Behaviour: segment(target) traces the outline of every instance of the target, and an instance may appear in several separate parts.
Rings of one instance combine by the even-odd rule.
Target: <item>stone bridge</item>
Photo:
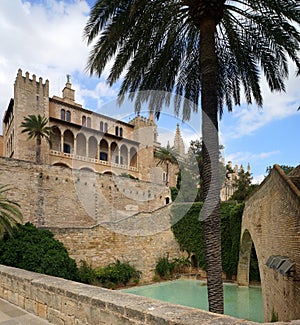
[[[240,255],[238,269],[238,275],[237,280],[240,285],[249,286],[249,278],[250,254],[252,245],[254,245],[257,254],[262,287],[265,321],[270,321],[276,319],[285,321],[290,320],[300,319],[300,189],[300,165],[287,177],[278,165],[274,165],[274,167],[269,175],[251,197],[246,201],[242,223]]]

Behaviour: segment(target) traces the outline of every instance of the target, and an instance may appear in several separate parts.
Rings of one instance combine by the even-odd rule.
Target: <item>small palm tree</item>
[[[20,205],[15,202],[6,198],[3,194],[11,189],[11,188],[6,185],[1,185],[0,188],[0,238],[2,238],[5,231],[11,236],[13,232],[13,228],[17,225],[17,223],[22,221],[23,217],[22,218],[22,214],[19,209]]]
[[[36,138],[36,163],[39,164],[41,163],[41,138],[45,138],[48,143],[50,144],[50,137],[52,128],[48,126],[48,118],[45,117],[40,115],[29,115],[25,117],[24,116],[24,121],[23,121],[20,126],[24,129],[20,132],[23,133],[28,133],[28,140],[34,138]]]
[[[154,157],[158,159],[158,161],[157,166],[161,164],[166,164],[166,185],[168,185],[169,181],[169,164],[177,164],[176,154],[172,148],[169,145],[165,148],[161,147],[155,150],[154,153]]]

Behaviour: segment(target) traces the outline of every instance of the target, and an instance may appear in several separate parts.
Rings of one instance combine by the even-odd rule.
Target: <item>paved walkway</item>
[[[49,322],[42,319],[34,315],[29,313],[18,307],[1,299],[0,300],[0,325],[43,325],[50,324]]]

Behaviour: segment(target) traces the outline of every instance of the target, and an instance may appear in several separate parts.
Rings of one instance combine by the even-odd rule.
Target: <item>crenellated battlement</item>
[[[29,71],[25,73],[25,76],[23,76],[22,71],[23,70],[19,69],[17,75],[15,83],[15,87],[21,88],[44,97],[49,97],[49,82],[47,79],[44,84],[43,82],[43,78],[41,77],[40,76],[38,80],[37,79],[35,74],[32,75],[32,79],[30,79]]]

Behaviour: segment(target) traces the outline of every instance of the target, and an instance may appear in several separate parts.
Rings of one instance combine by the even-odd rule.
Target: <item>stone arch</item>
[[[93,136],[91,136],[88,141],[88,155],[90,158],[94,158],[97,159],[98,145],[98,143],[95,137]]]
[[[78,156],[82,156],[85,157],[86,155],[86,138],[84,134],[82,133],[78,133],[76,139],[76,153]]]
[[[109,171],[104,171],[103,174],[107,175],[111,175],[115,176],[117,175],[113,172],[108,170]]]
[[[100,142],[100,146],[99,144],[100,150],[99,155],[99,159],[103,161],[108,161],[108,147],[109,149],[108,142],[104,139],[103,138]]]
[[[74,152],[74,135],[71,130],[66,130],[64,133],[64,140],[63,144],[64,148],[63,147],[63,152],[71,154]]]
[[[111,156],[111,162],[119,164],[119,150],[118,146],[116,142],[112,142],[110,146]]]
[[[51,149],[57,151],[61,151],[61,133],[60,129],[56,126],[52,128],[51,137],[51,146],[50,144]]]
[[[86,126],[86,117],[84,114],[82,117],[82,126]]]
[[[248,229],[245,229],[242,235],[240,245],[239,259],[238,268],[238,276],[237,281],[239,285],[244,286],[249,286],[250,261],[251,257],[251,250],[254,243],[252,239],[252,237]]]
[[[61,109],[61,120],[65,121],[65,109]]]
[[[93,172],[95,172],[94,169],[93,169],[89,167],[82,167],[81,166],[80,171]]]
[[[135,147],[131,147],[130,152],[130,166],[133,167],[137,167],[137,151]]]
[[[68,109],[66,112],[66,120],[67,122],[71,122],[71,113]]]
[[[120,164],[123,165],[128,166],[128,149],[126,145],[125,144],[122,144],[121,148],[120,146]]]
[[[60,162],[55,162],[57,163],[53,163],[53,166],[64,167],[62,168],[67,168],[71,169],[71,168],[68,164]]]

